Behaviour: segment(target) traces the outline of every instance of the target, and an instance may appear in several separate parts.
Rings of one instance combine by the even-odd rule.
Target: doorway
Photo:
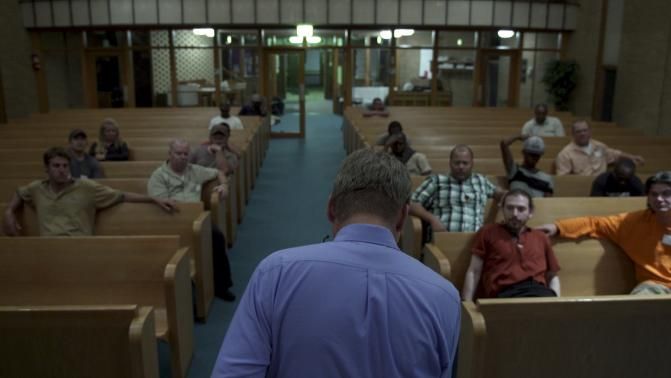
[[[517,107],[519,100],[520,64],[520,54],[519,50],[481,50],[478,54],[478,68],[476,73],[474,97],[474,106],[495,107]]]
[[[270,48],[263,51],[264,66],[264,81],[263,94],[269,103],[273,121],[271,137],[292,137],[305,138],[305,50],[300,48],[291,49],[287,48],[276,49]]]
[[[121,52],[89,52],[86,53],[86,84],[88,104],[90,108],[119,108],[129,106],[134,106],[134,91],[130,90],[128,68],[128,60],[125,54]]]

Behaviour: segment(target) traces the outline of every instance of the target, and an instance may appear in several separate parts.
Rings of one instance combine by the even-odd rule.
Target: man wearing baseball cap
[[[219,169],[229,175],[233,174],[239,165],[240,152],[233,146],[229,143],[230,133],[230,126],[226,123],[222,123],[211,128],[209,134],[209,142],[196,147],[192,152],[190,156],[190,163],[206,167]]]
[[[90,178],[88,179],[104,178],[104,174],[98,161],[87,153],[87,149],[88,145],[87,136],[84,130],[78,128],[71,131],[68,138],[69,146],[67,150],[70,157],[70,166],[71,176],[75,178]]]
[[[525,191],[533,197],[549,197],[553,195],[553,190],[554,184],[552,176],[536,168],[537,164],[544,153],[545,147],[543,139],[537,136],[519,135],[501,141],[500,146],[504,165],[506,169],[510,189],[520,189]],[[516,163],[513,158],[510,147],[515,141],[523,141],[523,155],[524,159],[521,165]]]

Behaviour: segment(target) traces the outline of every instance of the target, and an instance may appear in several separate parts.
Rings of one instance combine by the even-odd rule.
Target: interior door
[[[474,106],[499,107],[514,107],[518,106],[519,98],[520,74],[520,54],[519,50],[481,50],[478,57],[478,67],[476,79],[474,82],[475,87],[474,96]]]
[[[128,60],[125,54],[118,52],[88,52],[86,56],[87,65],[86,70],[86,85],[89,107],[94,108],[115,108],[130,106],[134,106],[134,96],[133,89],[129,88],[129,83]]]
[[[265,49],[264,54],[265,79],[264,84],[264,95],[269,105],[268,109],[272,114],[273,123],[271,137],[304,137],[306,128],[305,121],[305,86],[304,77],[305,51],[301,49]]]

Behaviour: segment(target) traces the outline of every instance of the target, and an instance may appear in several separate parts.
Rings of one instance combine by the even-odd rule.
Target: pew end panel
[[[479,311],[475,303],[471,302],[462,302],[461,327],[461,332],[459,342],[457,361],[457,378],[485,378],[484,369],[486,350],[486,335],[487,333],[485,320],[483,316]]]

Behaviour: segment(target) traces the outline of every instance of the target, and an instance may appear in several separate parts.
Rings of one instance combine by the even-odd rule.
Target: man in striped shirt
[[[473,152],[467,145],[457,145],[452,150],[450,156],[450,171],[449,175],[438,174],[430,176],[416,189],[411,198],[410,214],[418,217],[430,225],[434,231],[469,232],[477,231],[482,225],[484,221],[484,211],[488,199],[493,197],[498,200],[504,192],[484,176],[477,173],[472,173],[473,163]]]

